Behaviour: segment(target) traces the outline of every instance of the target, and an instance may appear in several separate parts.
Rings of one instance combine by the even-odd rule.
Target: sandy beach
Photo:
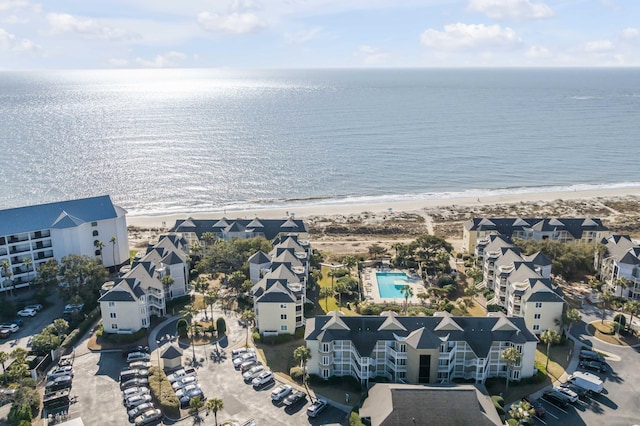
[[[428,233],[444,237],[457,248],[461,245],[462,223],[472,217],[492,216],[549,217],[598,217],[614,232],[640,236],[640,188],[631,187],[605,190],[508,194],[478,198],[457,198],[370,204],[340,204],[301,206],[288,210],[284,208],[249,210],[228,210],[224,212],[205,212],[151,216],[127,216],[131,248],[142,248],[159,234],[172,226],[176,220],[190,217],[196,219],[237,218],[284,218],[288,213],[307,222],[314,247],[324,252],[338,257],[343,255],[365,253],[370,245],[378,244],[388,248],[395,242],[409,242],[418,235]]]

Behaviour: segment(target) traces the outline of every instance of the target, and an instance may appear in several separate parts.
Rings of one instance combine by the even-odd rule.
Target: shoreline
[[[296,218],[301,219],[312,217],[324,217],[340,215],[346,216],[365,212],[378,213],[400,213],[419,212],[423,210],[444,207],[458,206],[469,207],[506,204],[527,203],[548,203],[558,199],[565,200],[574,200],[604,198],[640,197],[640,187],[624,187],[618,188],[565,191],[535,192],[525,193],[510,193],[477,197],[463,197],[440,199],[422,199],[416,200],[350,204],[323,204],[294,207],[279,207],[260,209],[230,210],[189,213],[176,213],[157,215],[151,215],[127,216],[127,225],[142,228],[169,228],[179,219],[215,219],[225,217],[231,219],[241,218],[246,219],[252,219],[256,217],[267,219],[285,218],[289,214],[294,214]]]

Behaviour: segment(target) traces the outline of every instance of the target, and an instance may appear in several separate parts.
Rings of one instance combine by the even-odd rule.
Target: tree
[[[217,420],[217,413],[223,409],[224,408],[224,404],[222,399],[218,398],[212,398],[207,402],[205,407],[207,414],[207,416],[211,410],[214,413],[215,423],[216,426],[218,425]]]
[[[419,237],[411,243],[409,249],[413,256],[415,257],[424,273],[424,266],[428,268],[433,266],[435,262],[436,256],[439,252],[444,251],[451,253],[454,247],[443,238],[431,235],[424,235]]]
[[[190,304],[188,304],[183,307],[183,309],[179,312],[182,317],[190,324],[195,316],[198,312],[198,308],[197,310],[194,305]]]
[[[214,324],[213,307],[218,298],[218,293],[217,289],[213,289],[215,290],[210,290],[205,293],[203,299],[203,301],[205,305],[210,307],[211,311],[211,319],[212,327]]]
[[[102,241],[96,240],[94,242],[94,246],[95,246],[97,251],[99,251],[99,255],[101,260],[101,264],[105,265],[104,264],[103,253],[104,244]]]
[[[383,247],[377,244],[372,244],[372,245],[368,247],[368,251],[369,255],[372,259],[376,260],[387,252],[387,250]]]
[[[527,402],[523,400],[516,404],[512,404],[511,408],[509,412],[510,417],[514,419],[518,422],[518,425],[525,423],[529,423],[535,414],[535,409]]]
[[[232,288],[238,293],[242,285],[247,278],[245,274],[241,271],[234,271],[228,278],[228,283],[231,288]]]
[[[574,308],[568,308],[564,315],[563,316],[563,323],[568,326],[568,330],[567,334],[570,334],[571,329],[573,325],[581,321],[582,317],[578,309]]]
[[[507,373],[506,377],[505,394],[508,390],[508,386],[512,368],[520,362],[522,355],[514,347],[510,347],[503,350],[501,354],[501,359],[507,362]]]
[[[547,344],[547,348],[546,353],[547,358],[545,368],[545,370],[548,370],[548,366],[550,358],[550,346],[559,342],[561,337],[555,330],[551,329],[547,329],[541,334],[540,339],[543,343]]]
[[[202,235],[202,239],[205,243],[205,247],[208,247],[216,238],[214,233],[210,232],[204,232]]]
[[[30,277],[31,267],[33,262],[31,258],[30,257],[26,257],[22,260],[25,265],[27,272],[27,280],[29,287],[29,289],[31,284]]]
[[[305,346],[299,346],[294,350],[293,355],[294,360],[299,364],[303,371],[303,383],[306,388],[306,366],[309,359],[311,359],[311,352],[309,348]]]
[[[474,280],[474,284],[478,284],[482,281],[483,277],[483,274],[481,269],[475,266],[471,268],[470,268],[465,271],[466,276]]]
[[[189,407],[190,405],[189,413],[194,415],[195,417],[199,417],[198,414],[199,411],[205,404],[201,397],[197,396],[192,398],[189,401]]]
[[[253,310],[244,310],[240,318],[246,326],[247,331],[246,336],[246,341],[245,346],[248,346],[248,342],[249,332],[251,325],[255,319],[255,314]]]
[[[9,355],[7,352],[1,351],[0,352],[0,365],[1,363],[3,369],[3,373],[5,384],[6,387],[7,381],[5,363],[5,362],[9,360]]]
[[[59,282],[58,277],[60,274],[60,265],[56,259],[50,259],[45,262],[39,264],[37,270],[37,274],[34,280],[34,283],[48,289],[52,287],[57,289]]]
[[[436,254],[435,259],[435,260],[440,267],[441,271],[445,272],[451,256],[449,252],[445,250],[441,250]]]
[[[601,315],[602,315],[601,322],[603,325],[604,321],[606,312],[606,308],[610,303],[613,299],[613,294],[607,289],[602,293],[601,297],[602,311]]]
[[[224,318],[222,317],[221,317],[217,319],[216,324],[216,329],[218,333],[218,337],[223,336],[225,335],[226,331],[226,323]]]
[[[68,323],[65,319],[59,318],[57,320],[56,318],[52,324],[52,327],[55,333],[56,334],[60,336],[66,334],[69,328],[69,324]]]
[[[640,312],[640,302],[635,300],[631,301],[632,300],[625,302],[624,309],[630,314],[629,329],[633,331],[633,323],[632,325],[634,315],[637,316]]]
[[[165,296],[165,302],[166,304],[166,299],[169,298],[171,287],[174,284],[175,280],[171,275],[163,275],[160,281],[162,283]]]
[[[113,236],[110,238],[110,242],[112,245],[112,255],[114,267],[114,271],[117,270],[117,264],[116,260],[115,253],[116,244],[117,240],[115,236]]]
[[[615,286],[620,288],[620,296],[618,297],[622,297],[623,290],[629,287],[631,283],[627,279],[627,278],[623,276],[618,278],[613,282]]]
[[[5,275],[6,279],[4,282],[4,286],[5,288],[9,287],[12,295],[13,295],[13,285],[12,278],[13,272],[10,263],[6,260],[5,260],[0,264],[4,272],[4,277]]]
[[[405,301],[405,316],[408,315],[408,299],[414,295],[411,286],[407,285],[405,285],[400,289],[400,293],[403,294]]]
[[[324,298],[325,300],[325,312],[328,312],[328,298],[334,295],[334,291],[331,288],[327,287],[321,287],[319,291],[319,298]]]
[[[338,295],[338,304],[340,310],[342,306],[342,293],[345,293],[350,290],[348,290],[346,283],[342,282],[343,281],[339,281],[335,284],[334,289],[334,290]]]
[[[78,298],[84,302],[94,301],[107,277],[107,273],[103,266],[98,264],[95,258],[91,258],[87,256],[72,255],[62,257],[62,264],[60,270],[62,277],[62,284],[58,288],[63,299],[70,300]]]

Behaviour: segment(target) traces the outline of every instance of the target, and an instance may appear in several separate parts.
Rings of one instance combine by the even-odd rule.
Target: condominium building
[[[162,316],[166,315],[166,301],[188,294],[188,279],[189,265],[187,255],[189,250],[187,241],[179,235],[174,234],[160,235],[158,242],[148,247],[146,251],[139,254],[130,267],[126,267],[122,269],[119,277],[103,286],[102,295],[99,300],[104,331],[109,333],[128,334],[134,333],[142,328],[149,328],[151,315]],[[162,281],[163,277],[168,275],[173,279],[173,283],[166,288]]]
[[[249,258],[250,278],[255,284],[250,291],[253,297],[256,326],[261,334],[265,335],[286,334],[294,334],[296,328],[304,326],[305,322],[303,307],[306,300],[306,288],[309,271],[309,243],[305,240],[300,240],[298,235],[281,235],[274,239],[273,248],[268,254],[260,251]]]
[[[508,373],[513,381],[533,376],[536,345],[539,339],[527,329],[523,318],[508,317],[501,313],[495,313],[485,317],[453,317],[446,312],[438,312],[432,317],[403,317],[391,312],[384,312],[378,316],[347,316],[335,311],[323,316],[307,319],[305,341],[312,355],[307,364],[307,372],[327,379],[333,376],[351,376],[365,383],[372,378],[379,377],[395,382],[415,384],[430,383],[446,383],[456,379],[474,380],[479,383],[491,377],[505,377]],[[521,354],[521,361],[510,370],[501,356],[503,351],[512,346]]]
[[[13,286],[17,288],[27,286],[35,277],[38,266],[50,259],[55,259],[60,262],[63,257],[73,254],[90,256],[100,261],[107,267],[117,267],[128,262],[129,258],[126,213],[124,209],[113,204],[109,196],[102,196],[8,209],[0,211],[0,263],[4,265],[1,269],[0,292],[6,291]]]
[[[559,331],[564,305],[561,289],[550,280],[552,261],[542,253],[538,252],[528,256],[522,255],[519,249],[512,244],[510,238],[500,235],[491,235],[478,242],[476,249],[476,256],[482,262],[483,281],[478,287],[486,287],[493,290],[495,297],[487,303],[501,305],[505,310],[508,316],[523,317],[527,326],[537,335],[548,329]]]
[[[464,223],[463,232],[463,250],[469,253],[473,253],[479,240],[490,235],[498,234],[513,238],[528,240],[542,240],[546,239],[563,242],[575,241],[595,243],[609,234],[608,228],[602,224],[601,220],[597,218],[474,218]]]
[[[595,250],[594,266],[600,273],[601,278],[615,295],[621,295],[634,300],[640,300],[640,245],[635,242],[627,235],[620,235],[614,234],[602,239],[600,244],[604,245],[604,250]],[[626,287],[621,284],[621,278],[624,278],[626,282]]]

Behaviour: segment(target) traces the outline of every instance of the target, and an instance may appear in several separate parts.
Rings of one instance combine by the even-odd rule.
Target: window
[[[142,320],[142,326],[145,327],[147,326],[147,321],[144,317]]]
[[[92,222],[91,221],[91,226],[94,227],[96,227],[98,225],[96,221]]]
[[[324,378],[328,378],[329,376],[329,370],[327,369],[323,369],[321,370],[322,372],[322,377]]]
[[[99,234],[98,230],[94,230],[92,233],[92,234],[94,237],[99,235]]]
[[[281,314],[281,320],[286,320],[287,318],[287,314]]]
[[[405,379],[406,377],[406,373],[404,372],[398,372],[397,374],[397,378],[401,379]]]
[[[115,302],[111,301],[109,302],[108,303],[108,307],[115,307]]]
[[[110,314],[110,318],[116,318],[117,316],[118,315],[114,312],[111,312]]]
[[[118,325],[114,323],[115,324],[111,324],[111,328],[114,329],[118,329]]]
[[[541,314],[534,314],[534,319],[539,319],[541,318]]]
[[[542,302],[536,302],[535,304],[535,308],[542,308]]]
[[[281,325],[280,330],[283,331],[287,331],[288,329],[287,325]]]
[[[406,344],[400,344],[398,348],[398,352],[404,352],[402,353],[406,352]]]
[[[533,331],[538,331],[540,330],[540,326],[538,324],[534,324],[536,325],[533,325]]]
[[[514,370],[513,373],[513,380],[519,380],[520,372],[519,370]]]
[[[287,308],[287,304],[280,304],[280,308],[282,309],[286,309]]]
[[[329,350],[329,344],[327,343],[323,343],[322,347],[322,351],[325,352],[329,352],[330,348]]]
[[[327,356],[323,356],[322,359],[322,364],[324,365],[328,365],[329,363],[329,357]]]
[[[523,346],[521,345],[516,345],[516,349],[518,353],[522,354],[523,348]]]
[[[95,252],[94,252],[96,256],[100,256],[101,255],[101,251],[99,250],[95,250]]]
[[[402,366],[406,365],[406,359],[400,358],[402,359],[397,359],[397,365],[402,365]]]

